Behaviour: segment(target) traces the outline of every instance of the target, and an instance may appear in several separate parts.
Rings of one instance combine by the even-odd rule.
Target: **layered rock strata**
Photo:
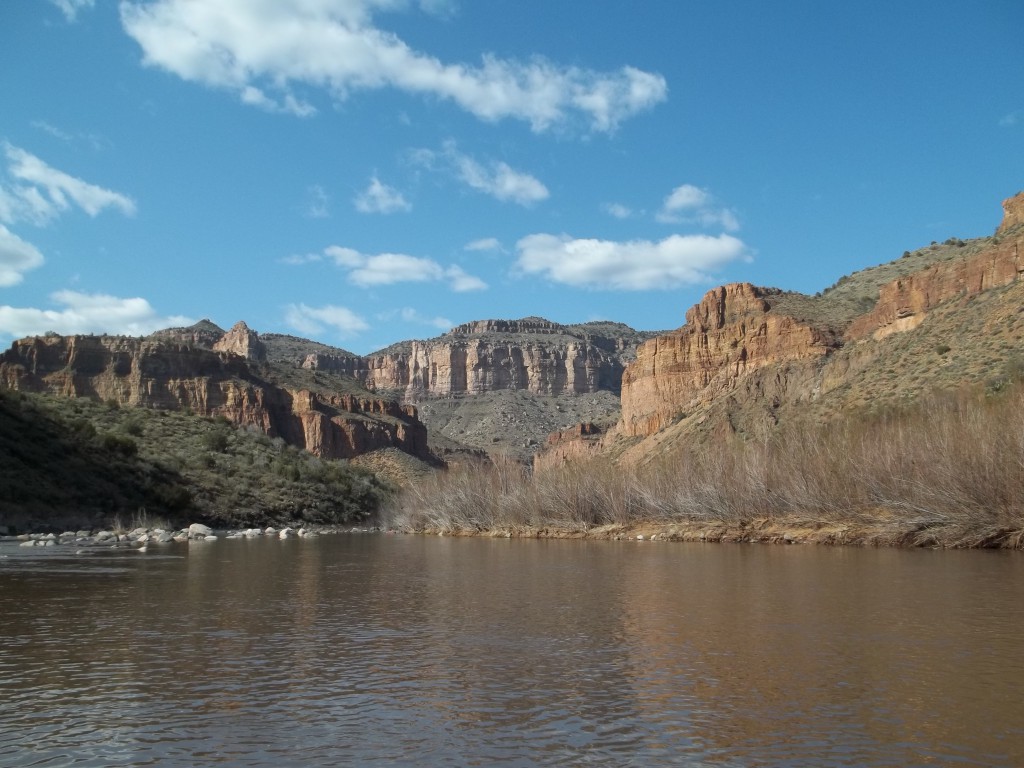
[[[837,326],[830,318],[828,295],[801,298],[797,301],[777,290],[740,283],[715,288],[686,313],[686,324],[678,330],[654,338],[638,347],[636,359],[623,373],[620,422],[603,438],[567,430],[552,435],[544,452],[535,457],[534,468],[542,469],[614,449],[634,458],[649,453],[644,443],[649,437],[655,449],[671,425],[707,428],[706,420],[713,411],[726,419],[718,426],[731,427],[729,411],[742,411],[743,405],[757,404],[769,412],[769,421],[778,407],[813,401],[848,385],[854,376],[877,355],[874,347],[860,346],[920,327],[936,307],[1010,285],[1024,276],[1024,192],[1003,202],[1004,218],[993,239],[975,241],[962,257],[948,257],[879,286],[877,300],[869,311]],[[803,307],[800,316],[785,308]],[[832,354],[849,344],[843,355]]]
[[[991,289],[1007,285],[1019,279],[1024,271],[1024,192],[1003,202],[1004,218],[997,232],[999,241],[969,257],[941,262],[881,287],[878,301],[874,308],[851,324],[846,335],[848,339],[857,340],[870,336],[877,340],[894,333],[910,330],[921,324],[930,309],[953,298],[970,297]]]
[[[780,291],[759,288],[747,283],[734,283],[713,290],[686,313],[687,324],[680,329],[648,341],[638,348],[636,361],[624,372],[622,387],[622,416],[619,426],[620,433],[631,438],[651,435],[679,418],[681,414],[733,391],[743,377],[758,369],[784,362],[822,358],[837,345],[838,340],[828,331],[784,315],[772,313],[769,299]]]
[[[250,425],[325,458],[350,458],[379,448],[396,447],[419,458],[428,458],[426,427],[418,420],[415,408],[384,400],[343,395],[334,396],[277,386],[255,374],[245,358],[261,360],[261,346],[253,333],[240,324],[215,344],[219,351],[164,339],[96,336],[38,337],[17,341],[0,358],[0,386],[72,397],[90,397],[129,406],[191,411],[199,415],[222,416],[239,425]]]
[[[370,356],[363,361],[365,370],[353,372],[370,389],[402,390],[407,398],[474,394],[505,389],[524,390],[540,395],[583,394],[606,390],[618,393],[622,373],[636,343],[645,336],[623,326],[616,326],[617,333],[601,332],[609,323],[591,329],[586,326],[562,326],[536,317],[513,321],[482,321],[459,326],[443,336],[428,341],[414,341]],[[309,365],[351,366],[341,361],[317,361]]]

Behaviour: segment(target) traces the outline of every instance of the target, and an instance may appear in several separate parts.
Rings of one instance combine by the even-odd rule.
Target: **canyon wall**
[[[618,431],[626,437],[645,437],[662,429],[685,413],[734,391],[743,377],[758,369],[786,362],[813,360],[823,357],[839,343],[834,334],[788,316],[772,313],[770,299],[780,291],[759,288],[747,283],[734,283],[714,289],[686,313],[686,326],[646,342],[637,349],[637,360],[625,370],[622,385],[622,416]]]
[[[309,360],[309,366],[344,368],[370,389],[401,390],[409,400],[425,396],[445,397],[462,394],[474,394],[507,389],[528,391],[538,395],[585,394],[602,390],[619,391],[622,373],[636,343],[646,337],[625,326],[610,324],[563,326],[536,317],[512,321],[490,320],[464,324],[435,339],[409,342],[370,356],[357,363],[338,360]]]
[[[160,337],[140,338],[98,336],[36,337],[17,341],[0,358],[0,387],[72,397],[88,397],[130,406],[189,411],[206,416],[222,416],[239,425],[253,426],[273,437],[278,436],[323,458],[350,458],[379,448],[396,447],[419,458],[428,458],[426,427],[418,420],[415,408],[384,400],[346,395],[327,395],[277,386],[255,374],[246,359],[260,359],[263,351],[256,336],[240,323],[209,349]]]
[[[867,312],[838,323],[835,318],[843,315],[827,291],[815,297],[804,296],[798,301],[776,289],[761,288],[742,282],[713,289],[686,313],[686,325],[641,344],[622,377],[621,421],[602,437],[566,430],[552,434],[544,451],[533,458],[537,470],[605,452],[635,461],[662,449],[667,435],[691,434],[685,430],[732,430],[735,418],[774,420],[779,407],[809,404],[834,392],[854,389],[866,366],[877,365],[898,376],[884,360],[881,343],[890,336],[920,328],[934,309],[959,299],[969,313],[971,297],[1017,283],[1024,272],[1024,192],[1003,202],[1004,217],[994,237],[966,243],[951,238],[953,253],[936,251],[936,262],[887,282],[862,282],[861,286],[877,285],[877,300]],[[870,402],[872,394],[868,391],[845,398]],[[880,265],[878,274],[893,273],[892,265]],[[936,355],[935,343],[923,353]],[[707,421],[714,412],[717,423]]]
[[[881,287],[878,301],[874,308],[851,324],[845,336],[851,340],[861,340],[869,336],[877,340],[894,333],[910,330],[921,324],[931,308],[952,299],[977,295],[984,291],[1007,285],[1019,279],[1024,269],[1024,192],[1003,202],[1005,217],[997,232],[997,241],[971,256],[943,261]]]

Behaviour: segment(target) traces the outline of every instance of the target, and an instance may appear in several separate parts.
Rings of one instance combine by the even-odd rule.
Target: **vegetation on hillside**
[[[272,524],[342,524],[363,520],[377,510],[390,489],[372,474],[341,461],[323,460],[253,429],[236,428],[223,419],[211,419],[178,412],[123,408],[82,398],[74,399],[0,391],[0,523],[16,530],[98,526],[139,517],[166,521],[171,526],[200,521],[222,528]]]
[[[1019,373],[996,388],[979,386],[930,393],[915,402],[882,410],[854,412],[828,424],[797,418],[758,439],[725,438],[697,449],[683,449],[643,467],[614,466],[602,458],[532,475],[513,461],[449,472],[405,491],[386,508],[387,524],[400,530],[457,533],[501,532],[510,535],[535,535],[538,531],[581,532],[603,527],[613,531],[654,528],[671,538],[758,540],[775,538],[824,542],[1022,548],[1024,542],[1024,387]]]

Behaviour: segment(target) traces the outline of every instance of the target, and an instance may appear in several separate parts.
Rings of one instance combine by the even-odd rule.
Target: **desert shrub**
[[[492,465],[451,470],[405,491],[386,508],[387,524],[410,530],[471,531],[554,526],[570,530],[644,521],[744,524],[757,519],[795,518],[816,525],[871,522],[892,540],[964,545],[1001,543],[1024,526],[1024,387],[1005,380],[998,390],[975,388],[931,394],[903,407],[884,406],[825,424],[799,417],[757,440],[728,437],[697,450],[682,450],[643,467],[621,467],[604,460],[579,462],[533,475],[522,466],[500,459]]]
[[[112,432],[108,432],[101,437],[101,444],[105,450],[112,452],[118,453],[124,456],[135,456],[138,452],[138,445],[135,440],[130,437]]]

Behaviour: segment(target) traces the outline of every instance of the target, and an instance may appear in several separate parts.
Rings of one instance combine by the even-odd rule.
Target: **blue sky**
[[[430,337],[467,320],[538,315],[566,323],[611,318],[642,329],[678,328],[688,307],[713,285],[740,280],[814,293],[849,273],[937,240],[989,235],[1000,221],[1000,200],[1024,188],[1024,4],[1020,0],[853,2],[452,0],[5,0],[0,12],[0,342],[48,331],[139,334],[208,317],[225,328],[242,319],[258,331],[299,334],[364,354],[401,339]]]

